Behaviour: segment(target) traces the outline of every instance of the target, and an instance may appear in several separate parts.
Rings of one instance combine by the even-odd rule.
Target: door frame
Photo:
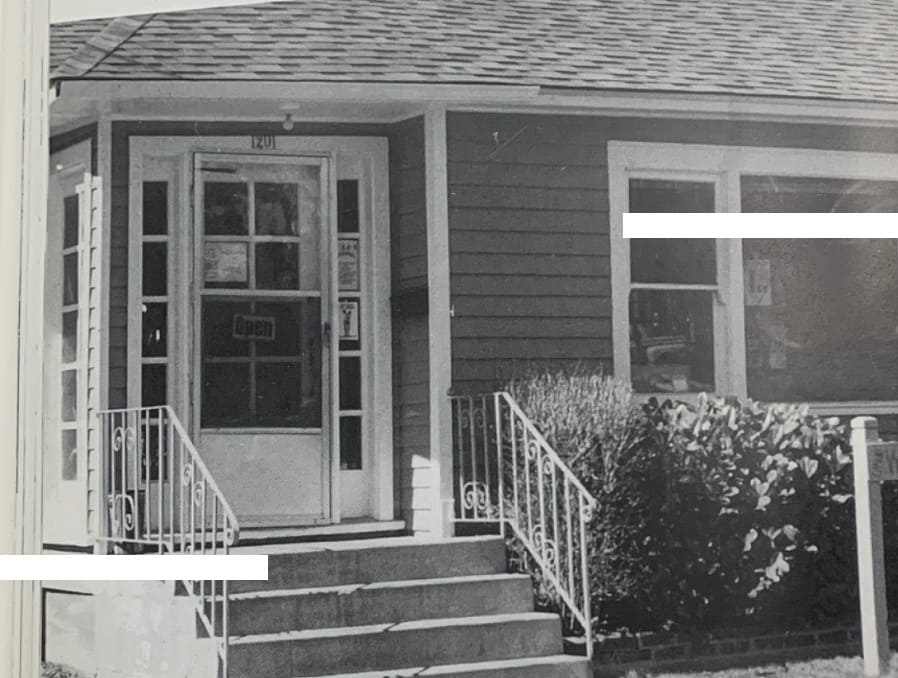
[[[184,136],[130,136],[129,189],[128,379],[128,405],[140,404],[141,343],[140,339],[142,199],[143,167],[170,168],[169,185],[179,194],[171,198],[173,248],[169,258],[169,366],[168,399],[193,435],[198,432],[197,407],[192,407],[194,343],[186,322],[192,322],[196,294],[192,263],[194,235],[193,162],[196,153],[227,153],[266,157],[313,155],[330,157],[330,178],[327,193],[332,223],[330,239],[336,247],[336,182],[346,166],[362,167],[361,191],[365,191],[371,216],[366,248],[368,264],[363,274],[370,292],[362,307],[369,356],[363,398],[370,413],[365,422],[362,437],[370,449],[372,494],[369,505],[374,520],[392,520],[393,514],[392,357],[389,180],[388,138],[384,137],[328,136],[224,136],[206,137]],[[331,426],[330,457],[330,521],[340,522],[340,476],[338,408],[332,406],[325,413]],[[330,351],[332,401],[337,402],[339,390],[338,350]],[[339,298],[336,263],[332,255],[331,280],[333,301]],[[331,328],[337,328],[338,303],[331,304]]]

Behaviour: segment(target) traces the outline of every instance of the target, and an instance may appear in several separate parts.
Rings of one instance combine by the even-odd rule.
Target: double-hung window
[[[752,397],[763,401],[807,401],[829,412],[898,412],[898,239],[640,239],[622,239],[622,213],[732,212],[898,212],[898,163],[893,156],[870,153],[609,142],[609,167],[614,351],[615,373],[629,379],[637,393],[685,397],[701,391]]]

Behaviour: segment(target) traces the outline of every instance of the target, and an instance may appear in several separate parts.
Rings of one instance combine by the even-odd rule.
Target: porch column
[[[43,289],[48,167],[48,64],[49,0],[4,0],[0,5],[0,43],[4,48],[4,73],[0,81],[0,265],[0,433],[0,554],[40,552],[41,504]],[[39,675],[39,628],[40,584],[35,582],[11,583],[0,583],[0,677],[28,678]]]
[[[428,286],[430,455],[433,474],[432,487],[433,536],[451,536],[453,532],[453,474],[451,428],[451,412],[448,395],[452,379],[450,311],[450,294],[446,117],[445,106],[429,107],[425,114],[425,158]]]

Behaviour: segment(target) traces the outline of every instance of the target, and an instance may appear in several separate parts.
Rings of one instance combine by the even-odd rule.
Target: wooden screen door
[[[193,396],[200,450],[243,525],[299,525],[329,521],[331,467],[330,422],[331,402],[330,295],[329,158],[310,156],[257,156],[202,153],[195,155],[195,206],[194,379]]]

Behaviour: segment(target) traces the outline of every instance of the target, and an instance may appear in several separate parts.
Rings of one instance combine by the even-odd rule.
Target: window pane
[[[340,458],[341,470],[362,470],[362,451],[361,418],[357,416],[340,417]]]
[[[358,357],[340,357],[340,409],[345,410],[358,410],[362,408],[361,399],[361,359]]]
[[[898,182],[817,178],[744,175],[740,179],[742,212],[804,212],[808,213],[829,212],[854,213],[879,212],[898,212]]]
[[[166,405],[167,401],[167,390],[166,386],[167,378],[167,366],[163,364],[142,365],[142,379],[141,383],[142,399],[142,406],[147,407]]]
[[[61,433],[62,441],[61,476],[62,480],[67,481],[77,480],[78,472],[77,437],[77,430],[63,430]]]
[[[299,289],[299,279],[298,275],[299,261],[299,246],[294,243],[259,243],[255,245],[256,259],[256,288],[261,289],[294,290]]]
[[[315,290],[320,289],[320,244],[321,222],[321,188],[319,176],[320,170],[318,166],[305,166],[299,169],[301,178],[299,185],[299,221],[301,241],[300,256],[300,279],[301,289],[308,290]]]
[[[203,363],[202,379],[201,426],[206,427],[238,427],[252,425],[249,397],[250,367],[248,363]]]
[[[292,363],[256,363],[256,415],[252,425],[280,427],[310,427],[317,428],[321,426],[321,412],[320,367],[316,370],[306,369],[305,365],[299,362]]]
[[[249,302],[221,301],[204,300],[202,308],[203,358],[245,356],[249,356],[249,341],[244,338],[235,337],[234,328],[235,317],[239,315],[247,316],[252,315],[252,308]]]
[[[293,302],[256,302],[254,315],[274,321],[274,339],[270,341],[255,341],[258,356],[311,356],[320,352],[320,337],[321,329],[320,300],[316,298]]]
[[[62,340],[62,363],[70,363],[75,361],[77,357],[77,345],[78,341],[77,334],[77,329],[78,311],[64,312],[62,316],[63,321]]]
[[[167,292],[167,243],[144,243],[143,248],[142,294],[149,296],[165,296]]]
[[[640,393],[713,391],[715,387],[713,331],[713,293],[709,291],[632,290],[629,300],[631,373],[633,388]]]
[[[360,334],[362,321],[361,316],[361,306],[358,298],[341,298],[339,304],[340,304],[339,325],[337,334],[339,339],[339,346],[340,350],[357,350],[361,349]]]
[[[338,215],[338,232],[343,233],[359,233],[359,209],[358,180],[338,180],[337,185]]]
[[[219,288],[244,289],[249,286],[248,261],[248,242],[231,242],[205,241],[204,246],[204,284],[206,288]]]
[[[207,181],[203,186],[204,198],[204,232],[208,235],[243,235],[248,234],[248,220],[247,215],[248,195],[247,184],[235,182],[217,182]]]
[[[765,401],[875,400],[898,399],[898,240],[888,239],[744,239],[746,365],[749,396]],[[741,181],[742,206],[745,212],[892,212],[898,210],[898,182],[870,181],[802,177],[742,176]]]
[[[76,251],[63,257],[63,305],[70,305],[78,303],[78,255]]]
[[[162,235],[167,233],[168,204],[167,183],[162,181],[143,182],[143,235]]]
[[[717,280],[715,242],[711,239],[640,239],[630,240],[631,264],[631,281],[645,283],[692,283],[715,284]],[[631,179],[629,183],[629,213],[692,213],[715,212],[714,183],[639,179]]]
[[[255,183],[255,205],[256,233],[264,235],[298,235],[299,231],[298,227],[297,204],[298,189],[295,183],[260,183]]]
[[[63,201],[64,217],[64,237],[63,248],[68,248],[76,246],[79,240],[79,199],[78,195],[71,195],[65,197]]]
[[[143,305],[142,317],[143,357],[163,357],[167,355],[167,303],[148,303]]]
[[[68,422],[77,420],[77,370],[64,370],[61,375],[62,383],[61,417],[63,421]]]

